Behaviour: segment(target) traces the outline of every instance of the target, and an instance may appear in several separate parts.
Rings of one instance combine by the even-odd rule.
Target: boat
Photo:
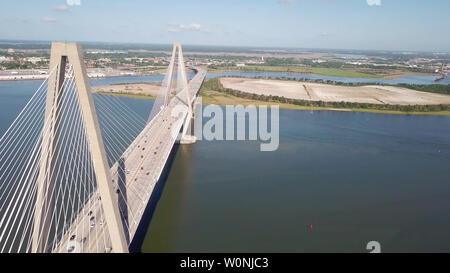
[[[445,75],[441,75],[440,77],[435,79],[434,82],[439,82],[445,79],[447,77]]]

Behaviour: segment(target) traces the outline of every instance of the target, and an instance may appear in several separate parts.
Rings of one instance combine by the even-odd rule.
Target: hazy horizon
[[[74,41],[114,43],[169,44],[175,41],[188,45],[276,48],[358,50],[434,52],[450,52],[450,36],[445,34],[445,30],[450,28],[447,11],[450,10],[450,2],[442,0],[431,1],[415,0],[347,0],[309,0],[213,1],[182,1],[176,0],[152,2],[140,0],[129,1],[81,0],[78,6],[74,0],[45,0],[41,1],[4,1],[0,13],[0,40]],[[25,2],[28,8],[23,8]]]
[[[256,51],[259,49],[262,51],[267,50],[269,54],[272,51],[287,51],[284,53],[296,53],[297,50],[302,50],[301,52],[307,51],[324,53],[326,51],[330,51],[335,53],[340,51],[345,52],[377,52],[402,53],[419,53],[442,54],[450,54],[450,51],[437,51],[415,50],[400,50],[378,49],[366,49],[344,48],[322,48],[318,47],[314,48],[302,47],[291,47],[263,46],[251,45],[247,46],[241,45],[224,45],[216,44],[218,45],[195,44],[183,43],[183,47],[185,47],[185,51],[190,51],[194,47],[214,48],[225,49],[229,48],[244,49],[252,49]],[[77,42],[86,45],[92,44],[98,46],[104,45],[131,46],[168,46],[166,50],[171,51],[173,45],[176,41],[163,43],[151,42],[124,42],[102,41],[80,41],[72,40],[74,41],[60,40],[37,40],[15,39],[0,39],[0,46],[3,44],[26,43],[31,44],[49,44],[52,42]],[[201,48],[195,48],[199,50]]]

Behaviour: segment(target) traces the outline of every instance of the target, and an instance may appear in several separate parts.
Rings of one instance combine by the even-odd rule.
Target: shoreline
[[[154,74],[150,74],[130,75],[116,75],[101,77],[88,77],[88,79],[106,79],[110,78],[127,77],[139,77],[157,75],[165,75],[162,73],[152,73]],[[47,77],[47,75],[44,76],[46,77],[42,76],[41,78],[27,78],[15,79],[11,79],[1,78],[4,76],[0,76],[0,82],[5,82],[10,81],[14,82],[21,81],[32,81],[45,80]],[[40,76],[38,75],[25,75],[28,76]]]
[[[221,106],[232,105],[241,105],[245,106],[252,105],[258,106],[259,105],[268,105],[266,106],[278,105],[280,109],[302,111],[323,111],[368,113],[379,114],[402,115],[412,115],[416,116],[421,115],[450,116],[450,111],[442,111],[424,112],[414,111],[408,112],[389,110],[366,109],[360,108],[338,108],[328,107],[306,106],[301,106],[292,104],[251,100],[241,98],[223,94],[216,91],[209,90],[199,93],[203,100],[203,105],[217,105]],[[109,95],[140,99],[156,99],[156,96],[155,96],[124,92],[119,93],[115,92],[95,92],[104,95]]]
[[[427,112],[413,111],[409,112],[390,110],[367,109],[361,108],[339,108],[331,107],[309,106],[304,106],[286,103],[273,102],[269,102],[256,100],[246,99],[225,94],[212,90],[203,91],[200,95],[203,99],[203,105],[209,105],[213,104],[221,106],[232,105],[241,105],[245,106],[252,105],[265,105],[269,106],[274,105],[278,105],[282,109],[290,110],[307,111],[324,111],[347,112],[359,112],[379,114],[411,115],[427,115],[446,116],[450,116],[450,111],[433,111]]]
[[[7,81],[21,81],[40,80],[45,80],[48,76],[48,74],[28,74],[26,75],[0,75],[0,82]],[[154,70],[158,72],[152,73],[137,74],[123,75],[110,75],[99,77],[88,77],[88,79],[105,79],[109,78],[128,77],[141,77],[159,75],[165,75],[166,71],[164,68],[164,70],[160,69],[161,70]],[[192,70],[187,68],[188,72],[192,72]],[[16,78],[18,77],[26,77],[24,78]]]
[[[210,90],[205,88],[201,94],[203,98],[203,104],[208,105],[213,104],[221,106],[230,105],[242,105],[246,106],[250,104],[255,105],[279,105],[280,109],[311,111],[326,111],[349,112],[362,112],[382,114],[424,115],[441,115],[450,116],[450,111],[445,110],[441,111],[416,111],[386,110],[352,107],[352,108],[328,106],[311,106],[299,105],[286,102],[270,101],[251,99],[239,96],[235,96],[231,94],[227,94],[214,90]],[[160,87],[160,84],[147,82],[125,82],[123,83],[112,84],[101,86],[92,86],[93,93],[108,95],[119,96],[140,99],[156,99],[157,93]],[[138,77],[144,75],[131,75],[127,77]],[[103,79],[111,77],[104,77],[100,78],[89,78],[92,79]],[[116,78],[122,76],[112,76],[111,78]],[[251,78],[243,78],[246,79],[253,79]],[[37,80],[35,79],[27,79],[30,80]],[[279,80],[271,80],[274,81],[281,81]]]

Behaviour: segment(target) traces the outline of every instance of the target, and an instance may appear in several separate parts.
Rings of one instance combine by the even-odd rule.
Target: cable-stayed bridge
[[[181,45],[174,44],[171,60],[163,82],[148,119],[139,115],[118,97],[108,95],[92,94],[88,80],[81,47],[75,43],[52,43],[50,63],[48,77],[37,90],[0,140],[0,252],[52,252],[56,253],[101,252],[128,252],[131,243],[138,240],[136,233],[143,224],[143,218],[156,185],[160,178],[176,142],[185,143],[195,143],[195,137],[188,134],[188,130],[193,113],[192,108],[207,72],[200,68],[193,68],[196,73],[190,81],[187,75]]]

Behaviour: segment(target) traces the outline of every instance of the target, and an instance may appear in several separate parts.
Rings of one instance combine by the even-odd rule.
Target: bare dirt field
[[[287,98],[307,100],[334,102],[340,102],[342,101],[349,102],[379,104],[407,105],[421,105],[444,104],[450,104],[450,95],[438,94],[417,91],[405,88],[389,86],[363,86],[357,87],[330,85],[315,83],[257,79],[235,78],[221,78],[220,81],[224,87],[244,92],[262,95],[283,96]]]
[[[142,95],[156,97],[158,92],[160,88],[160,85],[156,83],[133,83],[131,84],[116,84],[104,86],[100,86],[92,87],[92,92],[94,93],[98,92],[107,93],[124,93],[138,95]]]

